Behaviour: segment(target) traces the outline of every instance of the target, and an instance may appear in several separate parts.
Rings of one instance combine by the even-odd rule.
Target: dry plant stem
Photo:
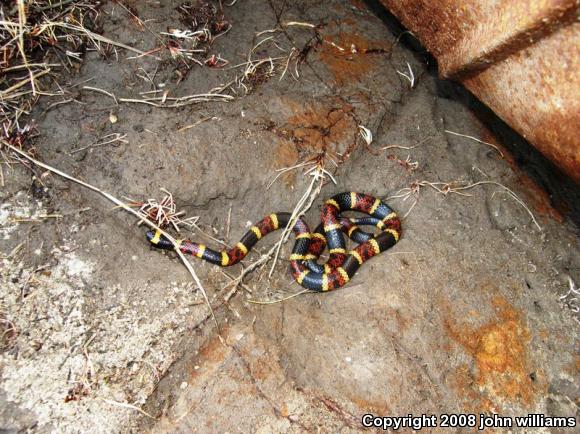
[[[38,222],[42,221],[42,220],[54,218],[55,219],[59,219],[63,217],[62,215],[58,214],[46,214],[31,218],[9,218],[10,223]]]
[[[293,21],[289,22],[283,23],[282,24],[283,27],[292,26],[297,26],[311,28],[316,28],[316,25],[310,23],[304,22],[300,22]]]
[[[541,227],[537,221],[534,215],[528,207],[511,189],[500,183],[493,181],[480,181],[466,185],[453,187],[453,182],[430,182],[425,180],[423,181],[414,182],[410,188],[403,188],[396,194],[387,198],[387,200],[397,198],[402,198],[403,202],[413,194],[417,195],[415,201],[407,212],[403,218],[407,216],[417,203],[420,187],[429,187],[435,190],[439,193],[445,195],[452,193],[465,196],[471,196],[470,194],[462,192],[480,185],[495,185],[502,188],[527,211],[538,230],[542,231]]]
[[[410,82],[410,87],[411,89],[414,88],[415,84],[415,77],[409,62],[407,62],[408,70],[409,70],[409,74],[404,73],[397,70],[396,72],[405,78]]]
[[[221,101],[219,100],[226,101],[235,99],[233,96],[229,95],[214,93],[193,95],[177,98],[164,98],[168,101],[174,101],[174,104],[164,104],[163,98],[141,99],[143,100],[128,98],[119,98],[118,102],[135,103],[140,103],[162,108],[175,108],[202,102]],[[161,103],[153,102],[158,99]]]
[[[36,35],[39,35],[52,28],[57,27],[85,34],[89,39],[111,45],[131,51],[141,55],[146,55],[147,53],[130,46],[110,39],[96,33],[90,31],[84,27],[64,22],[59,22],[47,21],[36,30]],[[2,24],[6,26],[19,28],[19,33],[18,37],[22,39],[22,43],[23,45],[24,27],[23,17],[19,17],[19,23],[15,23],[8,21],[1,21]],[[23,61],[27,64],[24,52],[22,52]],[[23,1],[19,0],[19,4]]]
[[[137,16],[121,2],[116,3],[120,6],[136,20],[141,25],[150,33],[163,45],[165,44],[163,40],[145,24],[146,23]]]
[[[505,186],[500,183],[493,181],[480,181],[475,183],[474,183],[467,186],[455,188],[454,190],[464,190],[472,188],[479,185],[489,184],[498,186],[506,190],[510,196],[514,198],[528,213],[532,219],[538,230],[542,231],[542,229],[535,217],[531,211],[526,205],[512,190]]]
[[[62,65],[58,64],[37,63],[30,63],[26,65],[17,65],[9,67],[3,69],[3,72],[9,72],[27,68],[28,67],[42,67],[46,68],[53,67],[59,67]]]
[[[217,119],[217,117],[215,117],[207,116],[190,125],[185,126],[177,130],[178,134],[179,133],[186,131],[199,125],[204,122],[211,120]]]
[[[418,202],[418,197],[416,197],[413,203],[406,213],[401,217],[401,220],[405,220],[412,211]]]
[[[298,50],[294,47],[293,47],[290,52],[290,53],[287,57],[284,68],[280,76],[279,81],[282,81],[287,71],[291,61],[294,55],[298,53]]]
[[[61,7],[73,2],[75,0],[63,0],[61,1],[53,4],[49,4],[45,6],[39,7],[35,7],[35,9],[42,12],[53,8]]]
[[[131,404],[120,402],[115,401],[104,398],[100,399],[111,405],[124,408],[129,409],[135,410],[144,415],[154,420],[158,420],[155,417],[141,409]]]
[[[228,215],[226,225],[226,233],[225,237],[227,241],[229,238],[230,229],[231,221],[231,217],[232,207],[231,204],[228,213]]]
[[[222,289],[222,290],[232,285],[238,285],[248,292],[248,293],[252,293],[252,290],[246,284],[242,283],[239,279],[239,277],[234,277],[227,273],[221,269],[219,271],[230,280]]]
[[[154,96],[140,99],[134,98],[118,98],[110,92],[100,89],[87,87],[87,90],[91,90],[103,93],[115,99],[116,102],[133,103],[144,104],[160,108],[175,108],[203,102],[224,102],[234,100],[238,94],[235,89],[243,88],[248,94],[249,88],[245,85],[257,72],[262,65],[270,65],[267,75],[273,75],[276,65],[283,64],[284,68],[281,78],[283,78],[292,60],[297,58],[297,49],[293,48],[287,56],[275,57],[270,57],[259,59],[251,59],[257,48],[268,42],[272,43],[277,46],[273,40],[274,36],[270,36],[261,40],[249,50],[245,62],[225,68],[230,69],[245,68],[242,72],[229,81],[212,89],[207,93],[177,97],[167,97],[167,94],[156,97]],[[296,78],[299,76],[296,65]]]
[[[399,149],[410,150],[415,148],[419,146],[431,138],[432,137],[426,137],[420,141],[415,145],[411,146],[393,145],[388,145],[381,148],[378,149],[380,150],[395,149]]]
[[[169,234],[150,221],[145,219],[136,211],[110,194],[92,185],[71,176],[55,168],[37,160],[3,140],[0,142],[10,149],[38,166],[48,170],[62,177],[85,187],[103,196],[110,201],[136,217],[149,227],[158,231],[171,242],[175,247],[175,251],[178,255],[189,272],[202,294],[207,304],[219,334],[219,325],[216,318],[210,303],[206,292],[201,282],[192,266],[179,249],[179,243]]]
[[[236,279],[242,280],[246,275],[270,260],[270,259],[275,252],[278,245],[273,245],[266,253],[261,255],[260,259],[252,263],[240,273],[240,274]]]
[[[88,145],[73,150],[68,153],[70,155],[79,152],[88,148],[93,148],[103,146],[114,143],[118,142],[122,144],[130,143],[126,140],[124,140],[127,136],[127,134],[116,133],[112,133],[101,138],[100,140],[104,140],[105,141],[97,141]],[[107,140],[108,137],[113,137]]]
[[[323,167],[317,166],[312,174],[313,178],[305,192],[294,208],[288,223],[286,226],[278,243],[274,246],[275,250],[275,256],[268,277],[271,278],[282,246],[288,239],[297,220],[306,212],[310,209],[315,199],[319,195],[323,185],[324,184],[325,174]],[[317,186],[314,185],[319,181]]]
[[[118,105],[118,103],[117,99],[115,95],[109,92],[99,88],[87,86],[83,86],[82,90],[88,90],[93,91],[106,95],[110,97],[114,100],[116,105]]]
[[[484,144],[493,148],[498,152],[501,157],[504,157],[504,155],[500,149],[495,145],[481,140],[475,137],[455,132],[448,130],[444,130],[444,132],[461,137],[468,138],[473,140],[479,143]]]
[[[41,28],[40,33],[47,27],[52,26],[57,27],[61,27],[70,30],[76,31],[81,33],[85,33],[90,39],[112,45],[134,52],[141,55],[146,55],[147,53],[130,46],[110,39],[98,34],[92,32],[82,27],[74,25],[67,23],[55,23],[51,22]]]
[[[14,85],[0,92],[0,99],[4,100],[10,93],[19,88],[25,85],[29,82],[34,83],[34,79],[35,80],[41,77],[50,72],[50,69],[49,69],[44,70],[31,75],[29,79],[25,79]]]
[[[33,95],[36,95],[35,79],[34,75],[32,71],[28,65],[28,60],[26,56],[24,45],[24,27],[26,24],[26,14],[24,0],[18,0],[17,4],[18,8],[18,25],[19,29],[18,36],[18,47],[23,61],[25,66],[28,70],[30,77],[30,81]]]
[[[312,292],[308,289],[304,289],[300,291],[283,298],[275,300],[265,300],[267,301],[249,299],[248,302],[253,304],[266,305],[274,304],[283,302],[298,296],[305,293]]]
[[[219,239],[214,237],[202,229],[195,223],[191,225],[194,228],[202,234],[211,240],[229,249],[231,246],[227,243]]]
[[[266,63],[270,63],[271,61],[286,60],[287,60],[288,56],[281,56],[277,57],[271,57],[260,59],[252,60],[244,62],[230,66],[224,69],[229,70],[233,70],[242,67],[242,66],[247,68],[249,66],[259,63],[261,64]]]
[[[302,167],[316,164],[316,162],[312,161],[307,161],[292,166],[286,167],[279,169],[275,169],[278,173],[268,185],[267,184],[266,190],[269,190],[272,185],[277,181],[277,179],[285,173],[292,170]]]

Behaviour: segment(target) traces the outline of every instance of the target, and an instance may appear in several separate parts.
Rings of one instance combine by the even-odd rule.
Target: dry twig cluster
[[[48,78],[55,79],[54,69],[61,68],[75,70],[87,49],[96,49],[106,56],[114,45],[130,48],[120,44],[116,44],[98,34],[99,1],[90,0],[76,1],[17,0],[0,4],[0,94],[0,121],[2,126],[0,137],[10,143],[20,147],[24,139],[33,130],[31,126],[22,122],[21,117],[28,114],[39,96],[48,94]]]

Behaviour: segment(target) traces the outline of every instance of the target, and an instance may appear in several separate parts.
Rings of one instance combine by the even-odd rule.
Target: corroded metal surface
[[[383,4],[409,28],[438,59],[441,77],[459,80],[509,124],[576,180],[580,182],[580,92],[580,79],[577,72],[580,68],[580,27],[574,21],[578,15],[580,2],[576,0],[518,0],[507,2],[496,0],[485,2],[474,1],[444,0],[433,2],[426,0],[380,0]]]
[[[471,19],[476,22],[467,28],[459,43],[454,46],[448,53],[444,53],[440,56],[439,63],[445,76],[455,76],[463,72],[484,68],[490,64],[503,60],[512,53],[528,46],[535,41],[551,33],[561,25],[570,22],[576,14],[576,0],[521,0],[517,1],[483,2],[478,2],[479,8],[477,16]]]
[[[482,2],[478,1],[443,0],[435,2],[427,0],[381,0],[403,23],[407,27],[414,32],[430,51],[438,58],[441,76],[450,77],[479,68],[484,68],[490,64],[506,58],[510,54],[551,33],[563,24],[573,21],[577,14],[578,0],[526,0],[508,1],[494,0]]]
[[[463,80],[464,85],[545,155],[570,174],[576,181],[580,183],[580,73],[580,24],[574,24],[560,30],[529,48],[522,50],[495,64],[474,76]]]

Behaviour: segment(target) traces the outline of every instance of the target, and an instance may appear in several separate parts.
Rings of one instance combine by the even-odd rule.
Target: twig
[[[399,149],[410,150],[415,148],[419,146],[431,138],[430,136],[423,139],[415,145],[411,146],[392,145],[388,145],[381,148],[378,149],[380,150],[395,149]]]
[[[75,100],[73,98],[69,98],[64,100],[55,102],[47,106],[47,108],[42,112],[43,116],[45,114],[52,109],[56,107],[61,105],[70,103],[71,102]]]
[[[111,45],[119,47],[142,55],[148,54],[136,48],[130,46],[110,39],[98,34],[94,33],[90,31],[85,28],[71,24],[62,22],[60,23],[55,23],[51,22],[43,26],[39,32],[40,34],[46,28],[51,26],[64,28],[69,30],[73,30],[82,33],[86,34],[90,39],[105,43]]]
[[[4,100],[10,93],[19,88],[25,85],[30,82],[31,84],[37,79],[49,73],[51,69],[47,69],[42,71],[41,71],[31,75],[32,76],[27,79],[23,80],[16,84],[0,92],[0,99]]]
[[[83,88],[81,89],[88,90],[89,90],[104,94],[110,97],[114,100],[116,105],[118,105],[118,101],[116,97],[113,93],[107,91],[99,88],[87,86],[83,86]]]
[[[208,116],[201,119],[190,125],[188,125],[177,130],[178,134],[179,133],[186,131],[199,125],[202,123],[203,123],[210,120],[216,120],[219,118],[215,117]]]
[[[285,173],[298,168],[317,164],[315,160],[310,160],[305,162],[304,162],[294,165],[295,166],[285,167],[280,169],[276,169],[277,174],[267,186],[265,190],[269,190],[272,185],[277,181],[277,179]]]
[[[8,220],[12,223],[38,222],[44,220],[53,218],[55,219],[59,219],[63,217],[63,215],[59,214],[42,214],[44,215],[39,215],[34,217],[26,218],[11,218]]]
[[[227,283],[226,284],[226,285],[222,287],[221,291],[233,284],[238,285],[239,285],[249,293],[252,293],[252,290],[245,284],[241,282],[238,277],[235,278],[228,273],[226,273],[221,267],[218,271],[225,276],[231,281]],[[216,296],[217,298],[217,293]]]
[[[126,140],[124,140],[127,136],[127,134],[116,133],[112,133],[105,136],[99,140],[106,140],[102,142],[98,141],[82,147],[73,150],[68,153],[70,155],[79,152],[88,148],[91,148],[103,146],[117,142],[122,142],[120,143],[125,144],[130,143]],[[109,137],[113,137],[109,139]]]
[[[50,4],[43,6],[34,6],[34,10],[35,9],[42,12],[53,8],[56,8],[64,6],[73,2],[75,0],[63,0],[57,3],[51,4]]]
[[[197,103],[223,100],[224,101],[234,100],[235,98],[231,95],[216,93],[208,93],[206,94],[190,95],[178,98],[162,97],[156,97],[147,99],[119,98],[118,102],[135,103],[140,103],[162,108],[175,108]],[[173,101],[173,104],[165,104],[165,101]],[[160,103],[154,102],[156,101],[160,101]]]
[[[230,206],[228,213],[228,215],[226,225],[226,232],[225,239],[228,240],[229,238],[230,228],[231,222],[231,218],[232,206]]]
[[[288,223],[284,229],[281,238],[275,246],[275,253],[273,262],[269,273],[269,277],[272,276],[282,245],[286,242],[290,235],[290,234],[298,219],[310,209],[315,199],[319,195],[327,175],[336,183],[332,175],[324,169],[324,163],[322,159],[321,162],[305,173],[312,175],[312,180],[303,195],[294,208]]]
[[[101,397],[100,399],[105,402],[111,405],[121,407],[123,408],[135,410],[144,415],[154,420],[157,420],[157,418],[146,412],[138,407],[131,404],[120,402],[115,401],[104,398]]]
[[[424,180],[425,181],[416,181],[411,184],[411,187],[404,188],[400,190],[394,195],[386,199],[401,198],[405,201],[412,195],[415,194],[417,199],[405,216],[406,217],[417,202],[420,191],[420,187],[429,187],[435,190],[439,193],[445,195],[452,193],[465,196],[472,196],[464,191],[473,188],[477,186],[489,184],[498,186],[502,188],[527,211],[538,230],[542,231],[541,227],[537,221],[534,215],[524,202],[510,189],[503,184],[493,181],[479,181],[471,184],[454,186],[455,182],[432,182]]]
[[[128,13],[144,28],[150,33],[163,45],[166,43],[154,32],[147,26],[143,20],[142,20],[136,15],[120,1],[116,3],[120,6]]]
[[[409,74],[404,73],[397,70],[396,72],[405,78],[410,82],[410,85],[411,89],[414,88],[415,83],[415,79],[414,74],[409,63],[410,62],[407,62],[408,70],[409,70]]]
[[[482,144],[484,144],[493,148],[499,153],[501,157],[505,157],[504,156],[503,152],[499,149],[499,147],[495,145],[481,140],[475,137],[455,132],[448,130],[444,130],[446,133],[454,135],[471,139]]]
[[[283,23],[282,24],[283,27],[291,26],[295,26],[311,28],[316,28],[317,26],[313,24],[305,22],[301,22],[292,21]]]
[[[305,293],[311,292],[312,291],[308,289],[304,289],[300,291],[283,298],[275,300],[264,300],[266,301],[249,299],[247,300],[249,303],[261,305],[267,305],[274,304],[286,301],[293,298]]]
[[[39,161],[3,140],[0,142],[14,152],[27,159],[36,165],[44,168],[62,177],[87,188],[103,196],[110,201],[136,217],[149,227],[158,231],[174,245],[174,249],[191,275],[202,294],[208,306],[209,310],[219,332],[219,325],[216,318],[210,303],[206,292],[201,282],[192,266],[186,258],[179,248],[179,243],[169,234],[152,222],[143,218],[139,213],[110,194],[92,185],[71,176],[45,163]]]
[[[235,281],[241,281],[243,277],[257,268],[269,261],[273,255],[275,259],[269,274],[271,276],[277,261],[281,247],[287,240],[298,218],[306,212],[311,207],[314,200],[318,196],[327,176],[336,184],[336,181],[329,172],[325,170],[323,160],[317,161],[310,161],[292,166],[291,168],[279,169],[278,171],[282,173],[286,171],[305,166],[312,165],[314,166],[304,174],[310,174],[313,178],[305,192],[296,205],[288,222],[278,242],[271,247],[268,251],[242,271]],[[317,181],[319,181],[318,186],[314,187]],[[279,174],[274,180],[278,178]]]
[[[369,129],[362,125],[359,125],[358,128],[359,128],[359,132],[362,137],[365,141],[368,147],[372,142],[373,140],[373,136],[372,133]]]

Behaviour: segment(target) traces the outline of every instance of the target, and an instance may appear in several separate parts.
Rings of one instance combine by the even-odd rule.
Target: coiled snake
[[[299,284],[308,289],[316,291],[330,291],[345,286],[365,261],[395,245],[401,236],[401,223],[395,212],[387,205],[377,198],[366,194],[354,192],[344,192],[336,195],[326,201],[322,209],[321,223],[312,233],[304,220],[299,218],[292,229],[296,239],[290,258],[292,275]],[[241,261],[258,241],[269,233],[286,227],[291,217],[291,213],[274,213],[257,222],[234,247],[228,250],[217,251],[195,242],[184,240],[179,242],[179,248],[182,252],[221,266],[231,266]],[[149,231],[146,238],[157,248],[173,250],[175,246],[158,232]],[[351,218],[341,217],[342,212],[351,210],[366,213],[368,217]],[[359,244],[353,249],[347,252],[343,232]],[[358,226],[375,226],[381,231],[376,235],[362,231]],[[329,258],[325,264],[318,264],[317,260],[328,245]]]

